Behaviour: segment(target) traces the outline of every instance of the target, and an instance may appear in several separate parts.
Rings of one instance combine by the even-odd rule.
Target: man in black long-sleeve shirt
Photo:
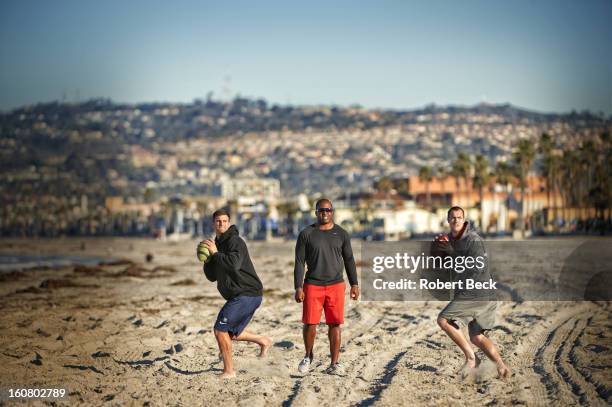
[[[260,356],[264,356],[272,343],[271,337],[258,335],[246,329],[249,322],[262,301],[263,287],[250,258],[246,244],[239,236],[238,231],[234,225],[230,225],[230,217],[227,211],[220,209],[213,214],[214,225],[216,236],[215,240],[209,239],[202,242],[209,249],[210,257],[203,269],[208,281],[217,282],[217,287],[220,293],[227,301],[218,314],[214,329],[215,334],[224,364],[224,371],[221,377],[228,378],[236,376],[233,366],[232,353],[232,340],[254,342],[260,346]]]
[[[320,321],[322,311],[325,311],[325,320],[329,328],[328,335],[330,343],[331,363],[326,372],[333,374],[342,374],[342,370],[338,361],[341,344],[341,334],[340,325],[344,323],[344,299],[345,285],[343,277],[343,269],[345,269],[351,286],[350,296],[353,301],[360,297],[355,263],[348,233],[339,226],[333,223],[333,209],[331,201],[321,198],[316,204],[317,223],[309,226],[302,230],[296,243],[294,276],[295,298],[298,303],[303,302],[303,335],[305,346],[305,356],[298,366],[298,370],[303,373],[308,371],[313,359],[313,350],[316,333],[316,328]],[[305,262],[308,268],[304,277],[304,266]]]

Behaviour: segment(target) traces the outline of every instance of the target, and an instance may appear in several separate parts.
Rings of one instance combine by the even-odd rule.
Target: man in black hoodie
[[[257,343],[260,347],[260,356],[265,356],[272,342],[270,337],[259,335],[245,329],[262,301],[263,286],[257,275],[249,255],[246,244],[239,236],[238,230],[234,225],[230,225],[230,215],[226,210],[221,209],[213,212],[213,219],[216,236],[215,240],[209,239],[202,241],[210,252],[210,256],[203,266],[204,272],[209,281],[216,281],[218,290],[227,301],[219,313],[214,327],[214,331],[224,364],[224,371],[221,377],[228,378],[237,376],[233,367],[232,352],[232,340],[245,341]]]

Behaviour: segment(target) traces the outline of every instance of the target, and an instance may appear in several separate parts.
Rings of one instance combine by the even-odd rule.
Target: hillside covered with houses
[[[117,104],[105,99],[76,104],[50,103],[24,107],[0,114],[1,193],[0,231],[3,236],[122,235],[186,236],[209,233],[208,215],[218,206],[229,205],[239,217],[245,236],[255,238],[291,236],[312,218],[312,201],[324,195],[335,201],[337,220],[357,237],[398,239],[438,232],[444,225],[445,208],[453,204],[464,206],[481,231],[492,234],[572,232],[610,229],[611,118],[589,113],[549,114],[528,111],[509,105],[482,104],[470,107],[433,106],[407,111],[365,109],[358,107],[268,105],[264,100],[237,98],[231,101],[197,100],[189,104]]]

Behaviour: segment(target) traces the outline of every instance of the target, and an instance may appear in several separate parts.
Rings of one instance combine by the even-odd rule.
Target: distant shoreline
[[[33,255],[7,254],[0,254],[0,273],[31,270],[37,268],[60,268],[75,265],[98,265],[109,260],[104,258],[67,255]]]

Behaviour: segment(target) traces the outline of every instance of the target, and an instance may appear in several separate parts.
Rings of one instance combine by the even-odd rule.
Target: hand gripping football
[[[199,261],[203,263],[206,263],[210,258],[210,253],[208,249],[201,241],[197,247],[197,256]]]

